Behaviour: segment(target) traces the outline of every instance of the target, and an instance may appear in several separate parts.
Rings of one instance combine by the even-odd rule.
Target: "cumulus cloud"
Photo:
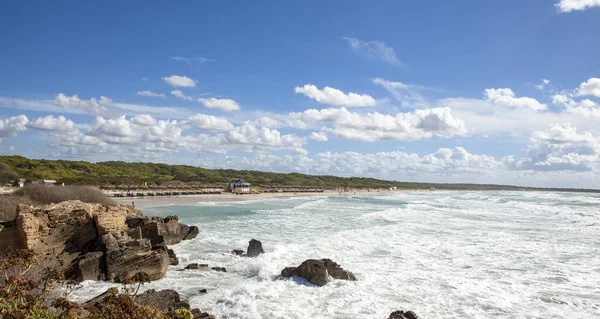
[[[576,90],[576,95],[579,96],[592,96],[599,97],[600,99],[600,78],[590,78],[585,82],[581,83],[580,87]]]
[[[164,98],[166,97],[165,94],[161,93],[155,93],[149,90],[144,90],[146,91],[139,91],[138,90],[137,95],[151,97],[159,97]]]
[[[0,141],[1,143],[3,138],[12,137],[16,136],[20,132],[27,130],[27,125],[29,121],[25,115],[18,115],[18,116],[7,118],[9,119],[0,120]]]
[[[346,41],[353,51],[359,54],[373,58],[381,60],[394,66],[401,66],[405,65],[396,57],[396,54],[393,48],[386,46],[386,44],[382,42],[376,41],[362,41],[356,38],[346,37],[341,38]]]
[[[237,144],[272,148],[279,148],[292,149],[300,151],[302,147],[305,143],[305,139],[292,134],[283,135],[277,130],[264,127],[256,127],[251,121],[247,121],[227,134],[227,140],[232,144]]]
[[[95,121],[91,124],[87,131],[87,134],[93,136],[100,136],[102,135],[118,137],[125,137],[129,136],[133,134],[133,130],[129,121],[124,116],[114,119],[105,119],[102,117],[97,117]]]
[[[349,92],[351,93],[346,94],[340,90],[329,87],[325,87],[320,91],[315,85],[307,84],[302,87],[295,87],[295,93],[300,93],[323,104],[339,106],[353,107],[374,106],[377,104],[374,98],[366,94],[360,94]]]
[[[587,9],[600,6],[600,0],[561,0],[554,5],[562,12],[566,12],[586,10]]]
[[[227,112],[240,110],[241,109],[239,104],[235,101],[231,99],[227,99],[205,98],[199,98],[197,102],[201,102],[206,108],[212,109],[216,109]]]
[[[186,76],[172,75],[173,76],[163,77],[162,80],[173,87],[195,87],[196,85],[196,81]]]
[[[328,141],[328,137],[326,133],[324,132],[313,132],[310,134],[310,138],[316,141],[320,142],[324,142]]]
[[[256,122],[257,125],[263,127],[272,128],[276,128],[280,126],[279,122],[275,119],[268,117],[260,117]]]
[[[377,112],[364,114],[349,111],[345,108],[329,108],[321,110],[311,109],[297,113],[290,113],[287,117],[288,124],[300,128],[306,128],[312,124],[333,125],[333,128],[324,128],[328,131],[341,138],[362,141],[391,140],[416,140],[433,136],[448,137],[466,134],[465,124],[459,119],[453,117],[449,108],[439,108],[419,110],[406,113],[399,113],[395,115],[383,114]]]
[[[223,132],[232,130],[234,127],[227,119],[210,115],[207,115],[199,113],[191,117],[190,117],[187,123],[192,125],[197,128],[207,131],[216,131]]]
[[[73,130],[75,126],[74,122],[68,119],[63,116],[54,117],[53,115],[47,115],[49,116],[37,118],[28,123],[27,127],[34,129],[40,130],[51,131],[64,131]]]
[[[517,98],[512,90],[508,88],[502,88],[498,89],[485,89],[484,96],[486,100],[494,104],[510,107],[519,108],[525,108],[530,109],[536,111],[543,111],[548,107],[544,104],[543,104],[532,98],[526,97],[521,97]]]
[[[151,115],[145,114],[134,116],[131,120],[132,123],[137,125],[144,126],[152,126],[157,124],[157,120],[152,117]]]
[[[520,170],[545,171],[563,171],[567,170],[576,171],[591,171],[600,166],[600,140],[591,134],[590,132],[578,133],[575,127],[568,123],[551,125],[545,131],[537,131],[532,134],[528,148],[527,157],[517,161],[514,156],[510,156],[503,159],[507,167]]]
[[[101,96],[100,99],[92,98],[88,100],[83,100],[79,98],[77,94],[70,96],[68,96],[60,92],[54,99],[53,104],[61,108],[68,109],[82,110],[86,113],[91,115],[106,116],[110,117],[119,115],[118,113],[107,109],[107,105],[108,106],[114,102],[105,96]]]

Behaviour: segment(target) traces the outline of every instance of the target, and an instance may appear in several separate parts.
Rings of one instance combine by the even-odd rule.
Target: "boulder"
[[[104,271],[105,267],[104,260],[104,252],[91,252],[84,255],[78,260],[74,276],[74,279],[79,281],[90,280],[102,280],[104,276]]]
[[[162,278],[166,272],[170,262],[168,252],[161,247],[154,249],[149,239],[139,239],[135,240],[131,239],[125,235],[120,235],[116,233],[111,233],[103,236],[102,241],[104,245],[106,260],[106,280],[113,282],[121,282],[127,279],[130,279],[138,273],[143,273],[147,274],[149,280],[156,280]]]
[[[318,286],[323,286],[330,282],[331,278],[353,281],[356,281],[356,277],[350,272],[342,268],[336,263],[329,259],[324,259],[318,260],[314,259],[310,259],[305,261],[297,267],[286,267],[281,272],[281,277],[289,277],[296,276],[305,278],[310,282]]]
[[[215,271],[222,272],[226,272],[226,268],[224,267],[212,267],[211,269]]]
[[[167,249],[167,252],[169,257],[170,265],[179,265],[179,260],[175,253],[172,249]]]
[[[184,268],[188,270],[192,269],[193,270],[197,270],[203,268],[208,268],[208,264],[204,264],[192,263],[193,264],[189,264]]]
[[[196,237],[199,233],[199,229],[195,226],[190,226],[183,224],[179,224],[177,216],[169,216],[163,219],[158,218],[158,220],[162,220],[162,234],[167,245],[170,245],[179,243],[183,240],[192,239]]]
[[[419,317],[412,311],[407,311],[405,312],[401,310],[397,311],[395,311],[390,314],[388,318],[389,319],[419,319]]]
[[[249,245],[247,251],[247,256],[250,257],[255,257],[265,252],[260,241],[253,239],[249,242]]]
[[[95,224],[98,234],[100,237],[110,232],[116,231],[117,232],[126,231],[128,228],[126,222],[127,212],[123,210],[118,210],[111,207],[105,207],[108,209],[104,212],[95,214],[94,219]]]
[[[232,254],[240,256],[240,255],[244,255],[245,252],[242,250],[241,250],[235,249],[237,250],[234,250],[233,249]]]
[[[9,224],[3,224],[5,225],[0,224],[0,256],[8,255],[15,250],[20,248],[20,234],[17,227],[16,222]]]

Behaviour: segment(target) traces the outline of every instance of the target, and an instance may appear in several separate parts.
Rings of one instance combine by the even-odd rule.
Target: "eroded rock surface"
[[[247,251],[247,256],[250,257],[255,257],[265,252],[260,241],[253,239],[251,241],[250,239],[249,245]]]
[[[296,276],[301,277],[318,286],[323,286],[330,282],[332,278],[352,281],[356,281],[356,277],[349,271],[345,270],[338,264],[329,259],[323,259],[319,260],[315,259],[310,259],[305,261],[297,267],[286,267],[281,272],[281,277],[291,277]]]

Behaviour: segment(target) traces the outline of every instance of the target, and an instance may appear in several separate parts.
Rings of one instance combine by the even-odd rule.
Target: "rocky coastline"
[[[167,247],[199,236],[200,229],[180,223],[177,216],[170,216],[165,218],[144,216],[140,211],[131,206],[84,203],[80,201],[67,201],[62,203],[40,206],[18,205],[15,220],[0,223],[0,254],[5,256],[16,250],[27,250],[33,253],[36,263],[29,276],[33,279],[43,273],[42,269],[52,269],[62,274],[64,278],[73,281],[96,280],[128,284],[158,280],[166,274],[169,265],[179,265],[179,260],[173,251]],[[316,289],[334,280],[358,280],[354,274],[330,259],[308,259],[296,267],[286,267],[281,272],[281,278],[300,277],[315,285]],[[168,289],[159,291],[150,290],[134,296],[135,305],[155,307],[162,316],[177,318],[179,311],[191,314],[193,318],[209,319],[214,317],[197,309],[192,309],[187,301],[181,300],[179,294],[173,290]],[[112,289],[82,304],[87,309],[100,309],[118,300],[116,289]],[[265,252],[260,241],[252,238],[246,251],[237,248],[230,253],[243,257],[254,258]],[[208,270],[226,272],[224,267],[190,264],[179,270],[186,271]],[[390,314],[390,319],[414,319],[419,318],[411,311],[395,311]]]

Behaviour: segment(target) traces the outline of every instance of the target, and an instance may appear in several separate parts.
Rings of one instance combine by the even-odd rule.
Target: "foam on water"
[[[223,206],[181,206],[161,207],[144,210],[146,214],[179,215],[182,222],[200,226],[201,232],[198,238],[172,246],[180,259],[181,267],[171,266],[164,279],[145,285],[145,289],[175,288],[195,306],[223,318],[384,318],[395,309],[412,309],[424,318],[600,318],[600,199],[597,195],[583,194],[527,192],[419,192],[374,196],[288,199],[231,203]],[[331,258],[356,274],[357,282],[335,281],[320,289],[302,280],[282,280],[277,276],[284,267],[297,265],[307,258]],[[244,258],[228,253],[233,249],[246,248],[250,238],[260,239],[267,253],[255,258]],[[82,300],[104,291],[110,284],[86,281],[82,289],[74,293],[73,299]],[[227,267],[228,273],[194,270],[176,271],[191,262]],[[207,294],[198,293],[203,288],[209,289]]]

